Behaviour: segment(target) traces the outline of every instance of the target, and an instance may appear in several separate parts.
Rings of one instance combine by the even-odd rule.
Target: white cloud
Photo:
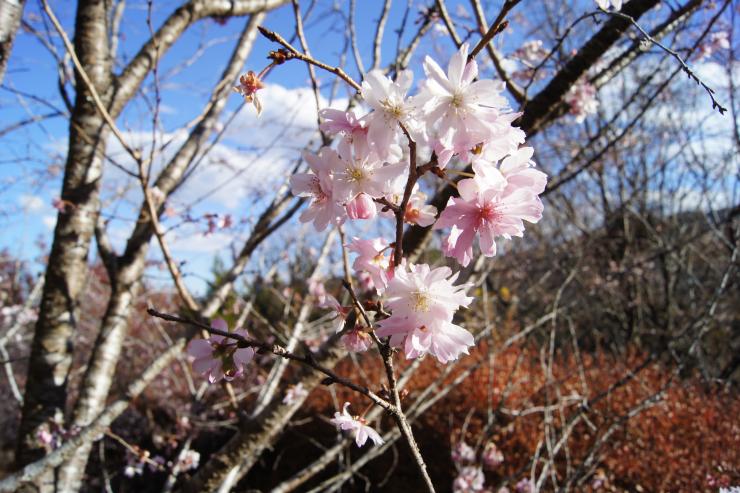
[[[46,205],[45,201],[40,197],[36,195],[22,194],[19,198],[19,203],[20,205],[26,213],[37,213],[44,209]]]

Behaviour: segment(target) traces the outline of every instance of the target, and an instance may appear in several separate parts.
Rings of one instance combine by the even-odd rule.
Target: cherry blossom
[[[422,227],[426,227],[431,225],[436,221],[437,209],[433,206],[426,203],[427,196],[423,192],[415,191],[410,197],[404,216],[404,220],[408,223],[418,225]]]
[[[333,319],[335,322],[335,332],[340,332],[343,328],[347,317],[351,310],[351,309],[341,305],[335,297],[330,294],[325,294],[322,299],[319,300],[319,307],[331,309],[334,315]]]
[[[479,234],[479,242],[483,256],[495,256],[496,252],[495,238],[500,236],[509,239],[513,236],[523,236],[524,228],[523,220],[534,223],[541,219],[543,206],[535,191],[542,185],[539,175],[531,176],[527,172],[525,177],[518,174],[526,172],[526,168],[521,165],[520,158],[516,158],[507,165],[507,172],[521,181],[532,178],[531,186],[517,187],[516,181],[510,185],[503,173],[496,168],[480,160],[473,163],[475,174],[474,178],[461,180],[458,185],[459,198],[451,197],[434,228],[453,228],[444,245],[445,254],[456,258],[463,266],[467,266],[472,258],[472,246],[475,236]]]
[[[504,82],[489,80],[475,80],[478,74],[477,62],[467,60],[469,46],[466,42],[451,59],[446,74],[434,60],[427,56],[423,65],[427,78],[422,84],[422,88],[413,101],[420,109],[428,127],[433,127],[442,142],[447,137],[454,152],[463,152],[476,144],[491,138],[491,124],[499,117],[500,111],[508,106],[506,100],[501,94],[505,87]],[[433,135],[435,131],[427,129],[428,135]]]
[[[574,116],[577,124],[583,122],[588,115],[596,113],[599,103],[596,97],[597,92],[595,87],[586,81],[579,81],[570,87],[564,98],[565,102],[570,106],[570,114]]]
[[[252,348],[239,348],[236,340],[218,334],[214,334],[206,339],[194,339],[188,344],[187,353],[195,359],[192,364],[193,370],[197,373],[207,375],[210,383],[214,383],[222,379],[230,381],[239,376],[243,373],[243,366],[253,359],[255,353]],[[215,319],[212,324],[213,328],[223,331],[228,331],[228,324],[222,319]],[[247,330],[239,329],[232,332],[243,337],[248,337]]]
[[[394,277],[388,284],[385,294],[387,298],[386,306],[392,310],[392,316],[378,323],[380,328],[376,333],[381,337],[390,337],[390,344],[397,347],[403,345],[406,358],[416,358],[428,352],[444,363],[458,358],[461,353],[468,353],[468,347],[474,345],[474,338],[466,329],[452,323],[452,319],[459,306],[469,306],[473,298],[465,295],[464,291],[467,285],[452,285],[457,278],[448,267],[432,269],[426,264],[416,265],[412,264],[407,267],[400,266],[396,268]]]
[[[535,490],[531,480],[529,478],[525,478],[520,480],[520,481],[516,483],[515,488],[516,493],[531,493]]]
[[[361,193],[345,205],[347,214],[350,219],[373,219],[377,214],[377,207],[372,197],[364,193]]]
[[[373,198],[381,198],[390,187],[391,181],[406,168],[405,163],[398,163],[386,165],[372,152],[365,154],[352,145],[340,144],[339,153],[340,160],[332,162],[332,171],[334,191],[334,198],[338,201],[344,203],[351,201],[358,195],[363,193]]]
[[[459,441],[452,450],[451,457],[454,463],[460,464],[467,463],[475,461],[475,450],[469,445],[463,441]]]
[[[484,467],[489,470],[493,470],[497,468],[504,462],[504,458],[503,454],[493,441],[489,441],[485,446],[481,456],[481,459]]]
[[[304,158],[309,165],[312,173],[299,173],[292,175],[290,181],[293,194],[297,196],[312,198],[309,206],[300,216],[300,222],[312,222],[317,231],[323,231],[330,224],[341,224],[345,217],[345,212],[342,206],[335,201],[333,195],[333,183],[331,173],[332,169],[342,166],[340,158],[334,150],[325,147],[316,155],[309,153],[304,153]]]
[[[367,351],[372,344],[372,340],[369,334],[361,328],[353,328],[341,336],[340,341],[349,352],[363,352]]]
[[[462,468],[453,483],[453,493],[471,493],[483,491],[485,479],[483,472],[480,467],[472,466],[467,466]]]
[[[252,71],[248,71],[247,73],[240,76],[239,79],[239,85],[234,87],[234,91],[242,95],[247,103],[253,103],[257,111],[258,116],[262,110],[262,106],[257,96],[257,91],[264,88],[264,85],[258,76]]]
[[[390,258],[385,254],[390,252],[387,242],[382,238],[378,238],[367,240],[353,237],[353,241],[348,245],[349,251],[360,254],[355,259],[353,263],[353,270],[367,272],[370,276],[374,285],[377,290],[382,291],[387,284],[390,277]]]
[[[342,412],[336,412],[334,417],[329,421],[341,430],[350,431],[353,436],[358,447],[362,447],[366,442],[368,438],[376,445],[380,445],[384,443],[383,439],[374,429],[367,425],[365,419],[359,416],[353,416],[348,413],[349,402],[345,402]]]
[[[299,383],[290,387],[286,392],[282,401],[285,404],[289,405],[303,399],[308,396],[308,391],[304,388],[302,383],[300,381]]]
[[[413,79],[413,73],[409,70],[401,70],[398,74],[394,83],[379,70],[372,70],[366,76],[362,84],[361,94],[365,101],[374,111],[365,117],[368,129],[368,143],[380,158],[387,158],[389,149],[400,130],[399,123],[408,127],[414,125],[414,115],[415,109],[412,103],[408,101],[406,95],[411,86]]]

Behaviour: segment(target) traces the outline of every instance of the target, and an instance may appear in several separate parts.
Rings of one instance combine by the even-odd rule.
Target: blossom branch
[[[280,51],[274,55],[279,58],[282,57],[282,61],[286,61],[292,59],[298,59],[332,73],[339,77],[350,85],[357,91],[361,91],[361,86],[345,72],[342,68],[329,65],[313,58],[309,55],[300,52],[279,34],[260,25],[258,28],[261,34],[271,41],[275,42],[283,46],[287,51]]]
[[[152,308],[148,308],[147,313],[151,316],[167,321],[190,325],[206,331],[211,334],[217,335],[234,340],[240,348],[253,348],[262,353],[270,353],[276,356],[297,362],[312,368],[328,377],[326,384],[338,383],[366,396],[379,406],[395,416],[398,412],[396,407],[367,388],[359,385],[337,374],[320,364],[309,354],[305,356],[300,356],[279,345],[266,343],[231,332],[218,329],[198,321],[160,312]]]
[[[505,20],[505,17],[511,9],[512,9],[518,4],[520,0],[506,0],[502,8],[497,17],[491,25],[487,32],[483,36],[476,46],[472,49],[468,56],[468,61],[472,61],[482,49],[489,45],[495,36],[508,27],[508,21]]]
[[[715,91],[710,87],[691,69],[683,58],[674,50],[666,46],[652,36],[643,28],[639,24],[633,16],[617,11],[606,11],[601,9],[603,13],[616,17],[628,20],[644,37],[645,40],[658,47],[671,56],[678,62],[681,68],[687,75],[691,79],[704,89],[711,98],[712,105],[712,109],[716,109],[723,116],[728,109],[719,103],[715,97]],[[729,5],[730,1],[726,0],[722,9],[720,9],[720,13]],[[707,28],[707,32],[711,27],[711,23]]]

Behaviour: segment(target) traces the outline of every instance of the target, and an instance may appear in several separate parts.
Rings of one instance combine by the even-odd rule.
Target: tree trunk
[[[128,328],[128,321],[132,307],[141,286],[141,279],[146,266],[146,259],[153,231],[146,204],[141,206],[137,224],[127,244],[126,252],[116,261],[117,269],[112,275],[112,294],[85,375],[71,425],[82,428],[91,424],[104,409]],[[265,14],[261,12],[251,16],[238,41],[228,65],[223,74],[212,97],[213,105],[160,175],[155,185],[168,196],[180,183],[189,166],[197,156],[201,148],[206,144],[231,93],[231,86],[252,49],[259,24],[264,20]],[[58,492],[74,492],[79,490],[92,443],[86,443],[81,446],[67,463],[60,469]]]
[[[66,387],[72,359],[73,336],[76,329],[79,297],[86,281],[88,271],[87,256],[99,209],[99,190],[102,171],[105,142],[109,132],[93,102],[88,88],[78,72],[76,76],[77,95],[70,123],[68,151],[61,197],[67,208],[58,214],[51,252],[49,256],[39,315],[35,328],[29,364],[24,403],[18,438],[16,461],[21,467],[46,454],[36,437],[39,426],[51,419],[62,420],[67,396]],[[91,1],[79,1],[76,17],[75,50],[92,83],[99,92],[110,84],[108,62],[108,41],[106,29],[106,0]]]
[[[0,0],[0,84],[2,84],[15,37],[21,21],[25,0]]]

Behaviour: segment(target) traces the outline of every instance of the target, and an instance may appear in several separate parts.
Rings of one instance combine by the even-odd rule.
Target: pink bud
[[[377,214],[377,209],[372,197],[364,193],[360,193],[351,201],[346,204],[346,209],[348,216],[352,219],[373,219]]]

